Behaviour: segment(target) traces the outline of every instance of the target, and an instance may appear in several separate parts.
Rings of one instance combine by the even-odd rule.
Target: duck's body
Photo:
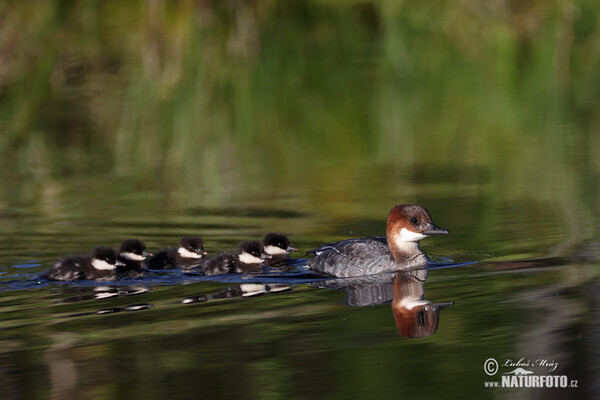
[[[375,237],[343,240],[335,243],[327,244],[309,252],[316,256],[308,262],[308,267],[317,272],[338,277],[346,277],[366,275],[418,267],[426,264],[428,260],[427,256],[420,250],[418,242],[429,235],[440,234],[448,234],[448,231],[435,225],[426,209],[416,205],[398,205],[391,210],[388,216],[386,232],[386,237]]]
[[[236,250],[230,252],[226,252],[218,254],[209,259],[203,267],[203,271],[205,275],[212,275],[232,273],[238,273],[257,272],[261,271],[264,260],[268,257],[264,253],[262,244],[257,241],[247,241],[239,244]]]
[[[96,247],[90,256],[71,256],[63,259],[54,264],[45,275],[46,279],[61,281],[69,281],[91,279],[111,280],[116,278],[116,267],[124,265],[118,258],[118,253],[113,249],[109,247]]]
[[[189,269],[197,267],[201,265],[206,254],[203,247],[203,240],[199,237],[183,237],[180,242],[179,247],[161,251],[149,259],[146,264],[149,269],[172,269],[176,268]]]
[[[370,237],[372,238],[349,239],[334,243],[325,245],[309,252],[315,254],[315,258],[309,261],[309,267],[313,270],[317,272],[339,277],[346,277],[368,275],[389,271],[394,271],[399,269],[390,250],[385,237]],[[426,260],[425,254],[420,253],[413,261],[412,265],[416,266],[424,264]]]

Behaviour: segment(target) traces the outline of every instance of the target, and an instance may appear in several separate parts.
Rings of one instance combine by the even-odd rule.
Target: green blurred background
[[[2,232],[8,239],[44,224],[50,234],[68,234],[69,228],[48,223],[76,223],[77,231],[94,220],[122,220],[134,216],[158,223],[171,212],[183,217],[198,209],[236,207],[281,208],[320,213],[318,220],[335,221],[356,218],[382,219],[392,204],[417,201],[444,217],[456,232],[491,233],[492,226],[510,227],[504,236],[516,235],[527,225],[535,227],[538,237],[553,229],[542,242],[566,247],[598,234],[600,156],[600,73],[599,5],[593,1],[406,2],[402,1],[128,1],[82,1],[4,1],[0,6],[0,209],[6,219]],[[298,222],[296,232],[306,232]]]
[[[600,78],[599,5],[593,1],[476,1],[415,3],[402,1],[163,1],[131,2],[89,1],[3,1],[0,9],[0,154],[2,161],[2,207],[15,197],[28,195],[16,189],[25,186],[33,198],[64,195],[60,180],[80,176],[109,175],[119,180],[122,190],[186,190],[191,198],[205,195],[207,204],[217,205],[239,194],[268,191],[319,194],[327,196],[360,196],[363,191],[382,190],[371,186],[392,181],[407,185],[425,178],[435,184],[452,180],[463,185],[489,183],[481,188],[510,197],[552,198],[586,179],[596,179],[600,166],[599,108]],[[360,182],[360,177],[375,172],[384,182]]]
[[[63,383],[52,370],[72,362],[78,393],[91,398],[180,398],[227,393],[254,398],[348,398],[359,393],[388,399],[395,393],[433,397],[496,398],[497,392],[483,388],[482,364],[487,357],[554,356],[590,393],[597,365],[598,239],[600,212],[600,7],[599,1],[479,0],[411,2],[398,0],[114,1],[3,0],[0,6],[0,281],[0,306],[0,391],[12,398],[39,398],[60,392]],[[180,304],[183,296],[222,289],[227,283],[141,280],[152,289],[143,298],[69,303],[57,303],[86,289],[79,286],[36,286],[39,275],[58,257],[102,244],[117,246],[124,237],[140,237],[152,251],[176,243],[182,235],[201,234],[210,255],[270,230],[287,232],[300,253],[332,239],[383,234],[386,214],[394,203],[422,203],[451,236],[423,241],[423,249],[436,261],[468,261],[556,256],[576,256],[534,268],[501,274],[481,266],[432,271],[425,290],[431,300],[456,300],[456,305],[443,312],[439,333],[423,340],[399,340],[388,305],[355,309],[340,307],[344,294],[300,285],[285,295],[209,303],[192,308]],[[67,318],[73,314],[128,304],[144,300],[157,306],[139,313]],[[225,378],[241,369],[239,386]],[[576,397],[585,392],[549,392]]]

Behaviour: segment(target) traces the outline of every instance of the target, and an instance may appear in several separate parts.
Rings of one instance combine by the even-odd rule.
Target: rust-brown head
[[[434,224],[428,211],[423,207],[415,205],[402,204],[404,205],[397,205],[390,211],[388,215],[386,232],[388,244],[392,250],[397,250],[402,248],[411,243],[415,243],[431,235],[445,234],[449,234],[449,231]]]

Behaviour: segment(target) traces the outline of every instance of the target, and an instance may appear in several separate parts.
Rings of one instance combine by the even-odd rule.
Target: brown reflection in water
[[[439,322],[439,313],[442,308],[454,305],[453,301],[434,303],[428,300],[423,299],[424,295],[424,285],[428,272],[428,270],[420,270],[401,272],[397,272],[393,285],[393,290],[392,311],[394,315],[396,326],[400,335],[404,337],[415,338],[425,337],[433,335],[437,329]]]
[[[77,384],[77,371],[75,363],[70,353],[72,349],[70,345],[62,343],[51,346],[46,350],[44,358],[49,370],[51,386],[51,393],[50,400],[73,399]]]
[[[428,274],[428,270],[422,269],[347,278],[339,278],[315,283],[314,286],[339,290],[344,290],[346,293],[345,304],[352,307],[370,306],[392,302],[392,310],[398,332],[403,337],[415,338],[430,336],[437,330],[439,319],[439,312],[442,308],[454,305],[454,301],[436,303],[423,299],[424,291],[424,284]]]

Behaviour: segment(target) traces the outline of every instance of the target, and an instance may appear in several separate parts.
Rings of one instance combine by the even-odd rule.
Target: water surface
[[[59,1],[38,1],[0,6],[0,280],[0,389],[6,399],[37,398],[322,398],[597,398],[598,342],[600,189],[598,156],[598,6],[593,2],[515,5],[509,2],[417,5],[382,1],[328,3],[311,1],[226,4],[153,1],[134,6],[108,1],[65,6]],[[38,278],[57,258],[134,237],[143,240],[151,251],[175,245],[183,235],[201,235],[210,254],[232,248],[241,240],[258,239],[267,231],[285,232],[299,250],[291,269],[248,276],[191,277],[175,270],[112,282],[51,283]],[[422,285],[409,286],[433,303],[455,302],[436,313],[415,315],[423,329],[404,329],[398,321],[409,319],[393,296],[403,290],[384,277],[372,278],[378,284],[323,280],[304,271],[304,252],[333,240],[384,234],[387,211],[396,203],[422,204],[451,235],[426,239],[421,247],[434,260]],[[547,360],[558,365],[550,374],[577,380],[579,388],[505,389],[484,386],[513,368],[501,366],[494,378],[483,372],[487,360]],[[546,371],[538,366],[529,368],[539,375]]]

